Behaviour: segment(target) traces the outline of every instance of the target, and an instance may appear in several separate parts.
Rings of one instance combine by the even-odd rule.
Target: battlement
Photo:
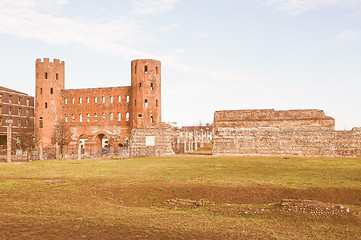
[[[36,64],[41,63],[51,63],[57,64],[64,65],[65,62],[63,61],[58,60],[60,59],[54,59],[53,62],[50,62],[49,59],[50,58],[44,58],[42,62],[42,59],[36,59]]]

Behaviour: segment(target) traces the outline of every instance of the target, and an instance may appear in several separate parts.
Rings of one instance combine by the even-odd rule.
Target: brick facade
[[[361,157],[361,128],[354,128],[350,131],[338,131],[334,129],[334,119],[325,115],[323,111],[314,109],[306,110],[299,110],[277,111],[273,109],[268,109],[264,110],[250,110],[218,111],[214,113],[213,155],[231,155],[235,154],[258,155],[288,155],[311,156]]]
[[[44,149],[53,149],[54,145],[51,140],[54,129],[54,124],[59,121],[64,121],[71,128],[72,136],[72,142],[69,144],[67,154],[76,154],[78,150],[78,143],[81,142],[83,155],[96,155],[105,150],[115,153],[123,146],[125,137],[135,128],[151,126],[161,122],[161,63],[155,60],[145,59],[135,60],[131,62],[131,86],[103,88],[81,89],[65,89],[65,63],[56,59],[51,63],[46,57],[43,62],[40,58],[36,60],[36,112],[35,116],[36,122],[36,134],[43,145]]]
[[[34,131],[34,97],[30,96],[27,94],[0,86],[0,155],[4,153],[7,143],[7,125],[6,120],[10,117],[13,121],[12,128],[12,150],[15,150],[17,146],[15,139],[17,139],[21,133],[28,133]]]

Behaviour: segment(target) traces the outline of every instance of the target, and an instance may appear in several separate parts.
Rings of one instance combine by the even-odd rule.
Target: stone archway
[[[87,140],[88,142],[88,136],[85,134],[81,134],[78,139],[78,142],[80,145],[81,154],[85,154],[86,150],[86,147],[88,150],[88,148],[87,144],[88,146]]]
[[[104,155],[109,153],[109,140],[107,136],[105,134],[101,133],[97,135],[96,138],[97,151],[100,155]]]

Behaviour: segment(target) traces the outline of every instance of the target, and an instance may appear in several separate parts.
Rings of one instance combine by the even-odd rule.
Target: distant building
[[[204,147],[204,143],[210,143],[212,142],[213,134],[213,125],[208,123],[204,125],[192,126],[184,126],[180,128],[175,128],[177,133],[175,140],[174,145],[175,152],[180,153],[197,150],[199,146],[200,147]]]
[[[34,97],[30,96],[27,94],[0,86],[0,155],[3,154],[6,149],[7,143],[7,125],[6,120],[10,118],[13,120],[12,127],[12,150],[16,150],[17,146],[19,135],[26,132],[34,132]]]

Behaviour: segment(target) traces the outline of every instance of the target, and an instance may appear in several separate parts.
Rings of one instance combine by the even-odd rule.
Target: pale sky
[[[0,85],[34,95],[35,81],[35,59],[40,58],[55,58],[65,61],[66,89],[126,86],[130,86],[130,62],[135,59],[150,58],[162,61],[162,120],[166,122],[176,122],[180,125],[196,125],[200,122],[212,122],[214,111],[222,110],[274,108],[278,110],[315,108],[324,110],[327,115],[336,118],[336,129],[350,129],[361,124],[361,0],[131,0],[0,0]]]

